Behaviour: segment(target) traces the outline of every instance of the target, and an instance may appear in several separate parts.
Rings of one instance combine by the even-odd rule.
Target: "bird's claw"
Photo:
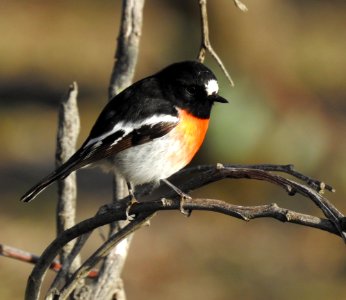
[[[125,214],[126,212],[126,220],[129,221],[133,221],[135,219],[135,215],[130,215],[130,210],[134,204],[138,203],[138,202],[135,197],[132,196],[130,201],[127,206],[126,210]]]
[[[186,200],[190,200],[192,199],[189,195],[185,194],[181,196],[180,203],[180,209],[181,213],[187,217],[189,217],[191,215],[192,211],[191,209],[186,209],[184,208],[185,202]]]

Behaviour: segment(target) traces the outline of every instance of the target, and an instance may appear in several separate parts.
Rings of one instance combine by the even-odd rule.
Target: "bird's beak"
[[[225,103],[229,103],[229,101],[222,97],[216,94],[209,96],[209,99],[213,101],[214,102]]]

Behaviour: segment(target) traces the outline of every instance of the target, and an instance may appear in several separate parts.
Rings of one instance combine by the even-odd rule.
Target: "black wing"
[[[119,131],[99,141],[95,141],[94,143],[80,149],[66,162],[42,180],[28,191],[21,199],[21,201],[26,202],[33,200],[37,195],[53,182],[59,179],[63,179],[68,176],[71,172],[90,164],[114,155],[119,152],[128,148],[149,142],[154,139],[162,136],[166,134],[178,124],[173,122],[171,123],[158,123],[154,125],[144,125],[132,131],[132,132],[124,136],[124,131]]]
[[[112,156],[121,151],[130,147],[146,143],[154,139],[162,136],[166,134],[176,126],[179,120],[177,111],[169,101],[154,96],[160,96],[160,90],[155,84],[155,80],[148,78],[131,86],[131,88],[125,90],[110,101],[101,113],[91,131],[89,136],[82,146],[71,158],[29,190],[21,199],[21,201],[28,202],[33,199],[50,184],[56,180],[65,178],[73,171],[102,159]],[[152,116],[157,116],[157,122],[153,121]]]
[[[148,77],[132,85],[113,98],[105,107],[99,116],[91,131],[88,139],[92,139],[112,130],[119,122],[130,123],[137,123],[149,118],[154,115],[167,115],[178,116],[177,110],[162,92],[161,84],[157,80],[155,77]]]

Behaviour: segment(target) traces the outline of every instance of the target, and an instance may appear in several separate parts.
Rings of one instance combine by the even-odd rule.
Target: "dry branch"
[[[308,226],[332,233],[344,238],[343,225],[344,216],[326,199],[312,187],[294,181],[272,173],[266,169],[274,170],[287,173],[310,182],[314,182],[314,186],[320,186],[317,180],[312,179],[297,172],[290,166],[263,165],[262,170],[260,165],[242,167],[219,164],[215,166],[201,166],[184,170],[173,177],[173,180],[181,179],[189,175],[190,180],[185,180],[179,187],[186,192],[216,181],[227,178],[238,179],[251,179],[267,181],[279,186],[291,195],[298,193],[310,199],[322,210],[324,214],[330,216],[332,220],[304,214],[280,207],[274,203],[264,205],[247,207],[230,204],[220,200],[210,199],[185,199],[184,204],[184,209],[191,210],[203,210],[217,212],[248,221],[257,218],[270,217],[285,222]],[[47,270],[61,248],[68,242],[103,225],[119,220],[126,220],[126,210],[129,199],[128,197],[116,203],[102,207],[97,215],[78,224],[66,231],[50,244],[44,252],[29,278],[27,289],[26,299],[37,299],[43,278]],[[160,210],[180,210],[180,200],[170,191],[163,192],[150,202],[142,202],[132,206],[130,213],[137,215],[141,221],[141,214],[149,215]],[[118,236],[125,238],[131,224],[120,231]],[[85,265],[82,274],[94,266],[89,259]],[[79,279],[80,273],[75,273],[74,277]]]
[[[2,244],[0,244],[0,255],[5,257],[10,258],[24,262],[30,263],[32,264],[36,264],[40,258],[40,256],[31,253],[18,248]],[[62,266],[60,262],[58,260],[54,260],[49,267],[50,270],[55,271],[57,272],[61,270]],[[91,270],[87,275],[88,278],[96,278],[98,275],[98,270]]]
[[[60,104],[59,113],[58,128],[56,152],[56,167],[60,166],[72,156],[76,150],[76,145],[80,127],[80,121],[77,103],[78,87],[75,81],[69,88],[67,95]],[[57,236],[65,230],[75,225],[77,188],[76,185],[76,174],[74,173],[64,179],[58,181],[58,197],[56,213],[57,217]],[[66,261],[73,246],[73,243],[70,243],[61,249],[60,256],[60,260],[62,264]],[[78,256],[71,265],[68,261],[65,265],[68,269],[65,273],[72,272],[78,268],[80,263],[80,259]]]
[[[206,52],[209,52],[211,56],[215,59],[217,63],[222,70],[229,81],[232,87],[234,86],[234,83],[230,75],[224,65],[222,61],[215,51],[211,45],[209,35],[209,29],[207,11],[207,0],[199,0],[200,11],[201,25],[201,36],[202,34],[201,44],[198,56],[198,60],[203,63],[205,59]]]
[[[247,207],[230,204],[220,200],[210,199],[194,199],[185,200],[184,208],[190,210],[197,210],[212,211],[224,214],[248,221],[257,218],[270,217],[280,221],[298,224],[315,228],[339,235],[339,231],[337,230],[332,222],[326,219],[299,213],[285,208],[280,208],[275,204]],[[29,279],[26,297],[26,299],[38,299],[38,293],[44,276],[51,260],[53,260],[60,248],[66,243],[75,238],[96,228],[117,220],[122,220],[126,218],[127,201],[123,201],[114,205],[105,207],[103,213],[79,223],[74,227],[68,230],[55,240],[51,244],[42,255],[40,260],[36,265]],[[139,215],[142,213],[150,214],[160,210],[180,210],[180,199],[163,199],[155,201],[139,203],[134,205],[130,212]],[[87,267],[92,269],[93,265],[88,262]],[[89,269],[83,269],[84,273]],[[121,237],[123,238],[127,235]]]
[[[59,295],[59,299],[64,300],[68,297],[75,288],[78,283],[78,281],[88,275],[93,267],[102,259],[108,256],[113,250],[116,245],[120,245],[122,247],[126,247],[126,245],[121,245],[120,242],[126,242],[126,237],[133,233],[134,231],[138,229],[150,219],[154,214],[150,212],[148,213],[139,214],[137,218],[133,222],[129,223],[123,228],[114,234],[86,260],[82,265],[73,275],[63,288]],[[128,252],[126,248],[122,250]],[[99,299],[104,299],[102,298],[96,298]]]
[[[109,99],[111,99],[118,93],[125,88],[129,86],[132,82],[138,57],[142,27],[144,0],[122,0],[122,13],[114,64],[109,86]],[[126,251],[119,251],[116,246],[105,256],[101,267],[99,276],[93,284],[89,298],[96,299],[111,299],[115,298],[121,300],[125,300],[125,292],[122,285],[121,274],[126,260],[129,247],[132,239],[132,235],[128,235],[122,246],[122,250],[126,248]],[[113,203],[126,196],[128,192],[124,179],[115,171],[113,178]],[[113,235],[127,223],[122,221],[110,224],[111,228],[109,236]]]
[[[138,56],[140,39],[141,35],[142,27],[144,0],[122,0],[123,4],[119,35],[113,70],[111,76],[109,87],[109,99],[113,98],[119,92],[131,84],[133,78]]]
[[[90,236],[91,232],[86,234],[79,236],[70,252],[68,256],[57,275],[54,279],[51,285],[47,294],[47,299],[53,299],[53,296],[56,295],[57,291],[64,285],[66,281],[70,276],[66,276],[71,274],[69,271],[69,264],[71,264],[75,259],[79,257],[79,254],[81,250]],[[80,281],[79,283],[80,287],[84,286],[84,282]],[[92,277],[96,279],[99,275],[99,271],[97,271],[97,276]],[[79,268],[80,264],[80,262],[78,266]]]

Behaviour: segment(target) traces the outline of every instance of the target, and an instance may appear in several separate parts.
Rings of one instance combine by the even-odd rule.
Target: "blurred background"
[[[244,0],[249,9],[248,13],[239,12],[230,0],[209,1],[209,18],[212,44],[234,79],[236,86],[232,88],[211,58],[205,63],[216,72],[221,83],[221,95],[231,100],[228,106],[215,105],[210,129],[202,150],[192,163],[199,164],[222,162],[249,164],[253,163],[294,164],[297,170],[330,183],[338,192],[325,194],[341,211],[345,212],[346,178],[346,2],[342,0],[321,1],[269,0],[256,1]],[[58,104],[72,82],[77,81],[80,89],[79,102],[82,128],[80,143],[85,138],[98,114],[107,100],[107,89],[112,68],[121,6],[120,1],[4,1],[0,2],[0,130],[1,136],[0,159],[0,187],[1,195],[0,226],[0,242],[39,254],[55,236],[55,186],[49,189],[28,205],[19,202],[20,196],[54,167],[54,154]],[[343,299],[346,292],[346,265],[345,246],[339,238],[317,230],[267,219],[255,220],[248,223],[214,213],[194,212],[189,219],[176,212],[161,212],[153,220],[151,225],[136,234],[124,272],[124,279],[128,299],[265,299]],[[147,0],[144,13],[144,26],[136,79],[146,76],[175,61],[196,58],[200,42],[198,1]],[[321,215],[311,202],[301,197],[289,197],[281,190],[266,183],[242,180],[220,182],[196,191],[195,195],[222,199],[238,205],[254,205],[275,202],[282,206],[310,214]],[[93,215],[99,206],[109,201],[111,193],[111,179],[97,170],[82,170],[78,177],[79,190],[78,221]],[[32,269],[31,265],[0,257],[0,299],[22,299],[27,277]],[[99,245],[101,239],[97,233],[86,250],[86,254]]]

